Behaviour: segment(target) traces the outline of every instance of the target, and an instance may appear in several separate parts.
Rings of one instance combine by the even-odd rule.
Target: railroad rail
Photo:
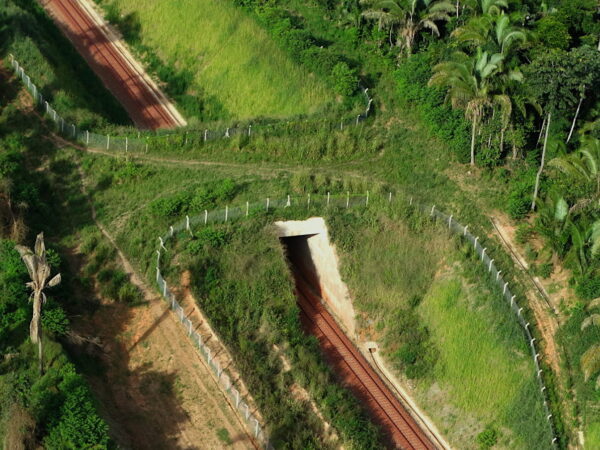
[[[394,445],[402,449],[419,450],[432,450],[436,448],[421,428],[387,387],[363,356],[352,343],[322,304],[320,298],[312,290],[306,280],[299,271],[294,271],[297,298],[301,311],[301,320],[306,329],[317,337],[327,358],[343,381],[367,408],[369,412]]]
[[[137,126],[144,129],[174,128],[180,124],[168,108],[163,94],[144,79],[144,74],[131,64],[111,39],[90,16],[76,0],[48,0],[42,3],[45,8],[51,12],[60,27],[105,85],[121,103]]]

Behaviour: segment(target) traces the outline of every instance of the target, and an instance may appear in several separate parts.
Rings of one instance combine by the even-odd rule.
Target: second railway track
[[[75,0],[46,0],[43,4],[52,14],[79,52],[83,56],[105,85],[122,104],[138,127],[147,129],[172,128],[178,125],[177,121],[168,109],[159,99],[160,95],[144,80],[144,74],[140,73],[125,57],[108,36],[94,21],[84,9]]]

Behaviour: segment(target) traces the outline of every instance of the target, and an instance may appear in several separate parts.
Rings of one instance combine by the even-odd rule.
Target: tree
[[[24,246],[20,245],[15,246],[27,268],[31,281],[25,285],[32,290],[33,304],[33,316],[30,325],[30,337],[33,344],[37,343],[39,352],[39,367],[40,373],[43,373],[43,356],[41,326],[41,309],[46,300],[44,289],[58,285],[61,280],[61,275],[57,274],[49,281],[47,281],[50,275],[50,266],[47,261],[43,233],[40,233],[37,237],[35,242],[34,251]]]
[[[541,105],[544,112],[546,126],[543,146],[539,169],[536,176],[531,211],[535,210],[540,182],[544,167],[549,134],[552,124],[552,115],[557,110],[563,110],[574,104],[575,94],[579,86],[579,80],[568,69],[568,53],[561,50],[553,49],[545,52],[538,56],[527,68],[527,75],[528,85],[534,98]]]
[[[480,17],[473,18],[463,26],[458,28],[452,32],[451,36],[455,38],[457,42],[469,45],[471,47],[483,47],[490,52],[503,54],[506,58],[509,53],[514,47],[524,45],[529,39],[529,33],[524,29],[511,24],[509,16],[502,12],[496,16],[485,15]]]
[[[468,7],[478,15],[496,15],[501,13],[503,9],[508,8],[508,4],[506,0],[466,0],[466,6]]]
[[[508,107],[508,100],[505,95],[494,93],[493,77],[497,72],[503,59],[502,55],[497,53],[490,56],[478,48],[477,55],[470,57],[462,52],[456,52],[450,61],[442,62],[434,67],[432,76],[429,82],[429,86],[442,86],[448,88],[446,99],[450,102],[453,108],[460,108],[465,110],[465,117],[472,123],[471,136],[470,164],[475,166],[475,151],[476,137],[479,125],[483,118],[486,110],[494,104],[498,104],[504,108]]]
[[[556,158],[550,161],[550,165],[554,167],[570,178],[572,181],[584,184],[592,184],[595,190],[595,198],[600,200],[600,140],[590,137],[584,139],[582,146],[579,150],[573,153]]]
[[[454,10],[454,5],[446,0],[377,0],[369,2],[372,7],[361,14],[366,18],[378,20],[381,27],[389,27],[390,45],[392,45],[392,35],[397,28],[395,45],[410,55],[412,51],[417,34],[424,29],[428,29],[439,38],[440,33],[436,22],[450,20],[450,15]]]
[[[578,94],[579,92],[579,100],[568,136],[566,142],[568,143],[571,139],[582,104],[586,96],[588,91],[591,87],[596,86],[600,83],[600,52],[588,46],[584,46],[576,48],[569,52],[569,56],[568,60],[570,68],[569,69],[573,77],[579,79]]]

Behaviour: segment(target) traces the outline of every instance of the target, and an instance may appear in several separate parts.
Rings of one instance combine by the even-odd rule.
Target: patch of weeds
[[[233,442],[227,429],[223,428],[219,428],[216,433],[219,440],[225,444],[226,445],[231,445]]]

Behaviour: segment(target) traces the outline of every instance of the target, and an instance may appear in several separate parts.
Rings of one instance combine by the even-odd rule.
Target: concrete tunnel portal
[[[305,332],[315,335],[319,341],[324,357],[344,386],[349,389],[365,408],[376,424],[380,426],[392,447],[407,449],[435,449],[434,445],[429,438],[390,390],[353,343],[348,336],[355,336],[355,313],[348,290],[341,278],[338,268],[338,258],[334,247],[330,244],[328,232],[325,222],[322,218],[311,218],[304,221],[274,222],[277,234],[285,251],[287,262],[295,282],[295,292],[300,312],[300,318]]]

